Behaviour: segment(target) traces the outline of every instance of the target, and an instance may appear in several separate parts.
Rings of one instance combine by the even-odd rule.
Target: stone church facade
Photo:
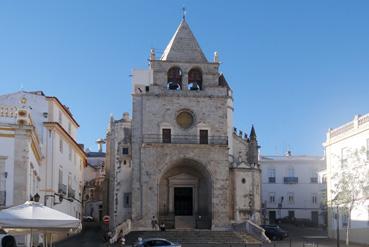
[[[128,219],[132,219],[132,226],[135,230],[151,228],[151,221],[154,217],[168,228],[228,229],[232,223],[253,219],[259,224],[261,207],[260,190],[260,181],[261,173],[258,161],[258,144],[253,126],[249,137],[233,128],[233,102],[232,91],[223,74],[219,72],[218,54],[214,53],[214,60],[210,63],[203,53],[185,19],[183,19],[173,37],[160,58],[156,58],[155,51],[151,49],[149,69],[145,70],[134,70],[133,75],[133,97],[132,118],[126,112],[121,120],[111,118],[107,134],[107,168],[109,193],[106,194],[107,212],[111,218],[111,229]]]

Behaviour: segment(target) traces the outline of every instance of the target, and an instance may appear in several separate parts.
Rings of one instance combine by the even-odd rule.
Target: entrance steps
[[[193,229],[195,226],[195,218],[192,216],[175,216],[175,229],[182,229],[180,230],[189,229]]]
[[[214,246],[240,247],[249,246],[261,246],[261,242],[256,239],[248,234],[244,233],[240,233],[231,231],[221,231],[199,230],[168,230],[164,232],[158,231],[134,231],[129,233],[125,238],[128,245],[132,245],[137,241],[138,237],[144,238],[163,238],[176,243],[179,243],[183,246],[199,246],[203,247]]]

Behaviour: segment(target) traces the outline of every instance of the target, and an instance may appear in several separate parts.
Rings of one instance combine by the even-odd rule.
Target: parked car
[[[91,216],[83,216],[83,221],[86,222],[93,222],[94,220],[95,219]]]
[[[153,246],[158,247],[181,247],[181,245],[177,244],[176,244],[165,239],[159,238],[147,238],[149,239],[144,239],[136,243],[135,243],[134,247],[149,247]]]
[[[303,227],[307,226],[308,227],[312,227],[316,226],[310,219],[298,218],[286,216],[287,217],[276,219],[276,222],[279,224],[292,224],[296,226],[300,226]]]
[[[286,238],[288,238],[288,232],[284,230],[277,225],[261,225],[261,226],[265,231],[266,236],[270,239],[273,240],[282,240]]]
[[[0,244],[2,239],[2,238],[6,236],[7,235],[8,235],[4,230],[0,228]]]

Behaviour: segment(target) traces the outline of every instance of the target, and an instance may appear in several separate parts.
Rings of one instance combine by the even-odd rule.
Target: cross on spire
[[[183,20],[185,20],[186,14],[186,9],[183,5],[182,10],[182,16]]]

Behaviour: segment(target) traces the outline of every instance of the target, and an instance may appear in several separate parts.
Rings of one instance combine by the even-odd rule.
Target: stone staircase
[[[221,231],[199,230],[168,230],[164,232],[156,231],[134,231],[130,233],[125,237],[127,245],[133,245],[137,240],[139,236],[144,239],[149,238],[163,238],[173,242],[181,244],[183,246],[187,246],[192,247],[197,246],[202,247],[215,246],[219,247],[223,246],[232,247],[243,247],[247,246],[249,247],[253,246],[254,247],[261,246],[261,242],[256,239],[248,234],[244,233],[239,233],[231,231]]]

